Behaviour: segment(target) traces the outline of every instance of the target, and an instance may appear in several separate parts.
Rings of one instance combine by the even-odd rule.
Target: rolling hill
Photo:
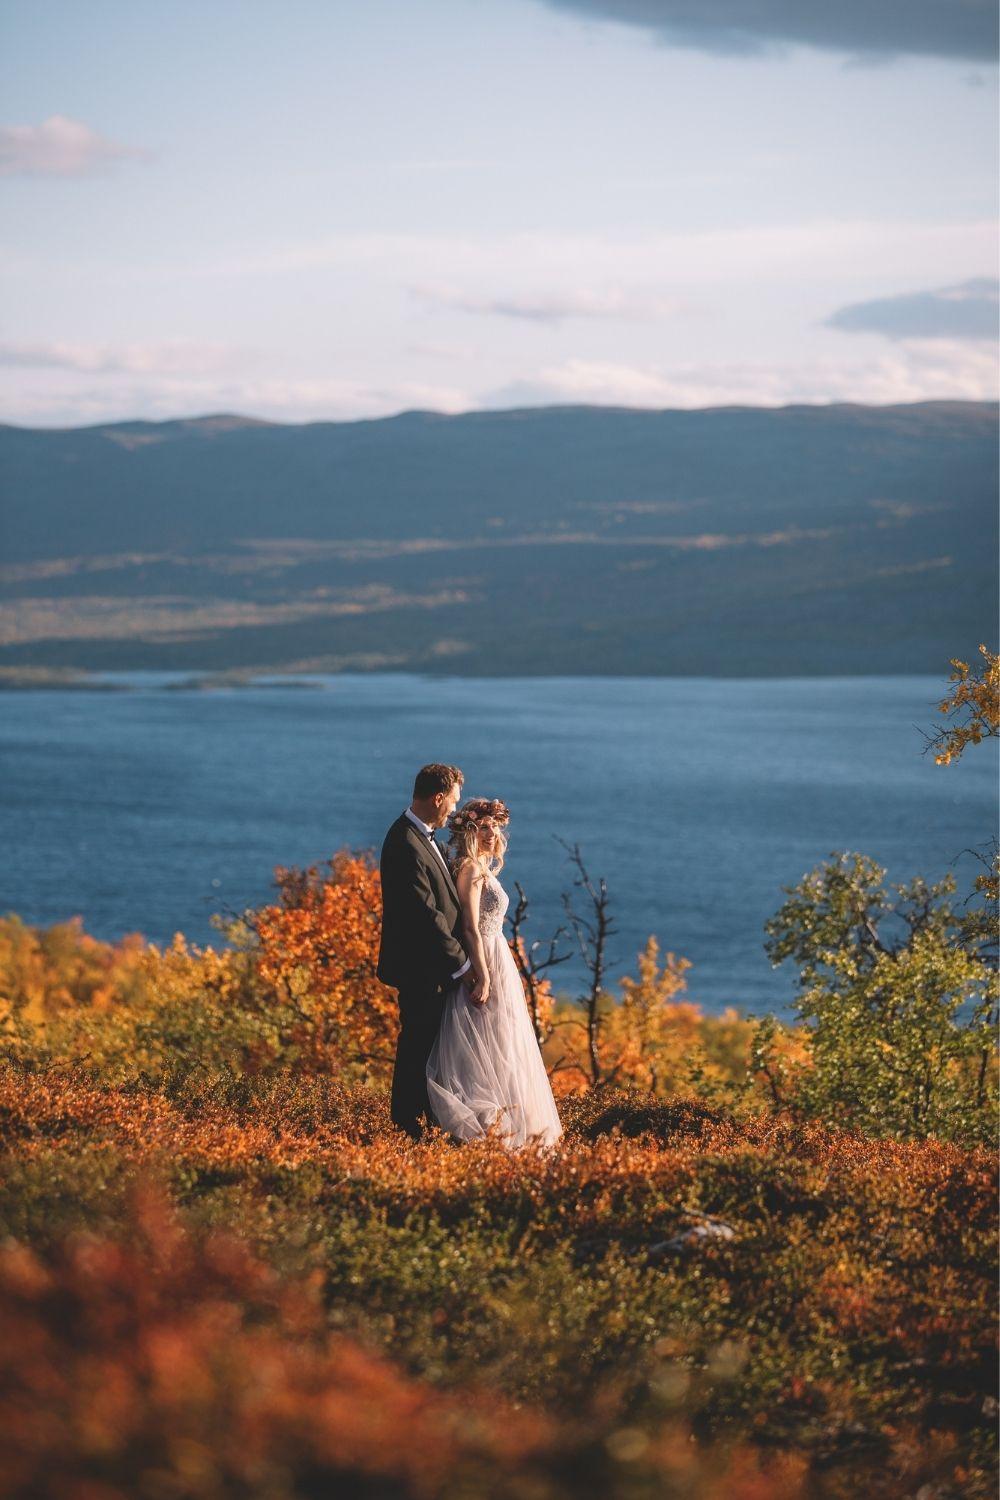
[[[901,406],[832,405],[661,411],[577,407],[480,412],[453,417],[417,411],[374,421],[283,425],[229,415],[51,431],[0,426],[0,668],[414,670],[483,674],[692,674],[759,675],[943,671],[949,659],[994,638],[997,609],[997,407],[995,403],[927,402]]]

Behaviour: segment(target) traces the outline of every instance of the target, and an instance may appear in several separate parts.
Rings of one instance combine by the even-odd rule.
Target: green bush
[[[999,986],[995,962],[996,898],[984,880],[961,911],[949,900],[957,885],[952,875],[930,886],[921,877],[887,891],[884,870],[864,855],[836,854],[786,891],[790,898],[766,924],[768,951],[775,965],[790,959],[799,965],[800,985],[795,1007],[803,1027],[804,1059],[788,1061],[776,1056],[776,1023],[763,1023],[757,1033],[755,1065],[771,1076],[776,1097],[819,1118],[876,1134],[905,1138],[936,1137],[969,1143],[995,1139],[997,1096],[995,1035]]]

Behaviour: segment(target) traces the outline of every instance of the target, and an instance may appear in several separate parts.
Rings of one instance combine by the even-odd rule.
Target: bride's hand
[[[490,988],[489,979],[476,976],[468,988],[469,998],[475,1004],[481,1006],[485,1004],[489,996]]]

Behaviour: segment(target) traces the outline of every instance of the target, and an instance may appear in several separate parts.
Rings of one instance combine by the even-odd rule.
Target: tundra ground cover
[[[322,1078],[242,1080],[190,1097],[99,1082],[74,1071],[7,1068],[0,1081],[5,1157],[0,1206],[8,1312],[6,1422],[16,1452],[26,1409],[62,1425],[58,1449],[22,1453],[25,1474],[66,1494],[87,1474],[115,1490],[132,1462],[174,1475],[168,1493],[229,1494],[280,1468],[291,1494],[310,1493],[312,1470],[386,1494],[433,1493],[437,1463],[453,1463],[467,1494],[520,1493],[513,1481],[531,1478],[530,1494],[677,1494],[846,1495],[861,1475],[874,1493],[988,1494],[993,1429],[995,1180],[989,1153],[935,1142],[874,1141],[773,1115],[736,1120],[695,1100],[655,1101],[634,1091],[564,1099],[566,1140],[557,1151],[511,1157],[494,1142],[458,1149],[441,1136],[413,1148],[394,1138],[381,1091]],[[666,1248],[707,1216],[731,1226],[734,1237]],[[219,1455],[209,1439],[226,1412],[234,1424]],[[189,1460],[211,1470],[196,1480],[183,1468]],[[335,1434],[361,1425],[355,1447]]]
[[[809,1033],[796,1026],[761,1033],[736,1014],[709,1019],[684,1000],[683,962],[648,949],[619,1006],[601,996],[597,1033],[604,1084],[590,1086],[586,1050],[573,1051],[573,1015],[540,981],[534,999],[566,1133],[556,1149],[508,1154],[496,1140],[458,1148],[438,1131],[416,1146],[391,1129],[385,1092],[394,1024],[390,1000],[372,976],[378,878],[364,862],[340,855],[323,874],[281,872],[276,904],[249,917],[241,942],[224,951],[94,943],[75,925],[39,933],[9,918],[0,923],[5,1059],[0,1068],[0,1426],[9,1493],[84,1500],[176,1496],[518,1497],[688,1497],[692,1500],[847,1500],[862,1484],[872,1497],[981,1497],[994,1492],[996,1177],[988,1130],[995,1074],[964,1041],[939,1066],[934,1105],[956,1138],[935,1138],[895,1104],[868,1134],[836,1123],[844,1070],[819,1088]],[[838,866],[822,891],[853,899],[853,878]]]

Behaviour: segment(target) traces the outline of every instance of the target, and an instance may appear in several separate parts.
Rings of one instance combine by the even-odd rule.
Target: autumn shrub
[[[603,1085],[611,1087],[637,1087],[664,1096],[690,1089],[735,1108],[745,1098],[761,1094],[756,1082],[748,1077],[754,1026],[733,1007],[716,1016],[706,1016],[700,1006],[686,998],[686,971],[691,964],[668,951],[661,964],[659,942],[652,936],[636,959],[637,974],[618,980],[620,995],[602,991],[597,1006],[596,1048]],[[562,995],[553,1000],[542,1049],[557,1098],[589,1089],[588,1039],[579,1004]]]
[[[253,956],[237,950],[199,949],[178,935],[165,950],[149,944],[130,956],[124,976],[113,966],[103,1002],[68,1005],[55,1010],[41,1026],[26,1025],[24,1012],[12,1018],[8,1031],[9,1048],[26,1066],[77,1065],[108,1081],[123,1084],[139,1081],[178,1092],[198,1092],[220,1080],[293,1065],[301,1056],[301,1018],[261,981]]]
[[[386,1080],[390,1076],[399,1019],[394,994],[375,977],[381,920],[381,890],[379,874],[371,859],[341,851],[323,866],[275,871],[279,900],[246,916],[256,941],[258,969],[263,980],[295,1010],[301,1019],[304,1064],[332,1069],[352,1077]]]
[[[58,1029],[60,1021],[88,1012],[109,1014],[123,1002],[130,1000],[141,985],[140,971],[146,942],[137,934],[129,935],[116,944],[100,942],[85,932],[80,917],[45,928],[26,925],[15,913],[0,916],[0,1039],[9,1049],[39,1041],[50,1027]]]

